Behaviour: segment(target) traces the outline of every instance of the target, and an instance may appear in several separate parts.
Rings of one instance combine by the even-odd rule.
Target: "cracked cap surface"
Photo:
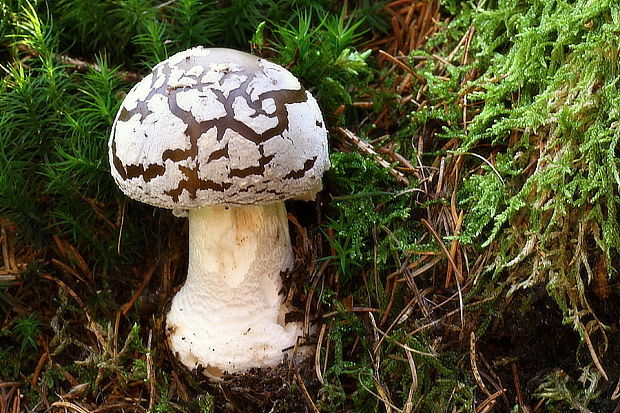
[[[327,150],[327,131],[317,102],[292,74],[282,67],[257,57],[235,50],[197,47],[176,54],[154,67],[153,71],[131,89],[118,111],[109,140],[109,157],[112,174],[117,184],[126,195],[138,201],[164,208],[196,208],[208,205],[262,204],[292,198],[312,198],[321,188],[321,176],[329,166]]]

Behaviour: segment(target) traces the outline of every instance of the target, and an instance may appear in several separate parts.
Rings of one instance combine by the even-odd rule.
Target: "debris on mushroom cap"
[[[235,50],[197,47],[179,53],[160,63],[128,93],[116,117],[109,142],[109,151],[112,174],[117,184],[127,196],[145,203],[166,208],[195,208],[207,205],[261,204],[297,197],[313,197],[321,188],[321,175],[330,166],[327,154],[327,132],[317,102],[292,74],[282,67],[257,57]]]

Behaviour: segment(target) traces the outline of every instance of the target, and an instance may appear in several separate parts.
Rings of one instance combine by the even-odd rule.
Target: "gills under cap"
[[[112,174],[117,184],[126,195],[138,201],[164,208],[197,208],[208,205],[229,205],[262,204],[293,198],[312,198],[321,188],[321,176],[329,166],[327,151],[327,132],[317,102],[292,74],[282,67],[252,55],[229,49],[196,47],[174,55],[158,65],[128,93],[115,119],[109,144],[109,154]]]

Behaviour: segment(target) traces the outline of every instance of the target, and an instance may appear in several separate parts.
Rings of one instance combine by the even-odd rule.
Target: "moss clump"
[[[530,287],[542,285],[561,311],[564,322],[580,334],[589,357],[584,363],[596,366],[594,374],[606,375],[605,366],[600,359],[607,348],[607,335],[611,330],[601,319],[605,314],[596,311],[602,301],[617,297],[611,285],[618,285],[616,269],[620,250],[618,214],[620,177],[617,144],[620,137],[619,48],[616,35],[620,29],[620,7],[613,1],[578,1],[564,2],[541,0],[523,2],[510,1],[486,2],[477,7],[461,2],[445,1],[444,6],[454,17],[428,45],[444,47],[447,54],[454,50],[452,64],[419,58],[430,54],[425,50],[412,52],[410,59],[427,85],[429,105],[412,114],[412,128],[417,131],[425,122],[434,122],[443,128],[437,135],[452,144],[448,156],[466,157],[457,201],[465,214],[459,241],[476,253],[492,251],[491,262],[475,274],[477,286],[465,300],[473,300],[479,292],[502,301],[506,293],[509,301],[519,289],[534,294]],[[456,40],[470,38],[469,47],[453,48]]]

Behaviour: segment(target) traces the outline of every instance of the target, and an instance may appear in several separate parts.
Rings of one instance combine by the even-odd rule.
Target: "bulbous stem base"
[[[218,378],[223,372],[240,373],[255,367],[274,367],[282,361],[288,349],[294,347],[302,331],[301,323],[285,323],[284,317],[288,309],[283,300],[281,274],[291,268],[293,261],[286,211],[283,202],[265,205],[234,207],[215,206],[191,210],[189,214],[189,262],[187,280],[173,300],[167,318],[167,331],[170,347],[184,365],[191,369],[202,366],[206,375]]]

